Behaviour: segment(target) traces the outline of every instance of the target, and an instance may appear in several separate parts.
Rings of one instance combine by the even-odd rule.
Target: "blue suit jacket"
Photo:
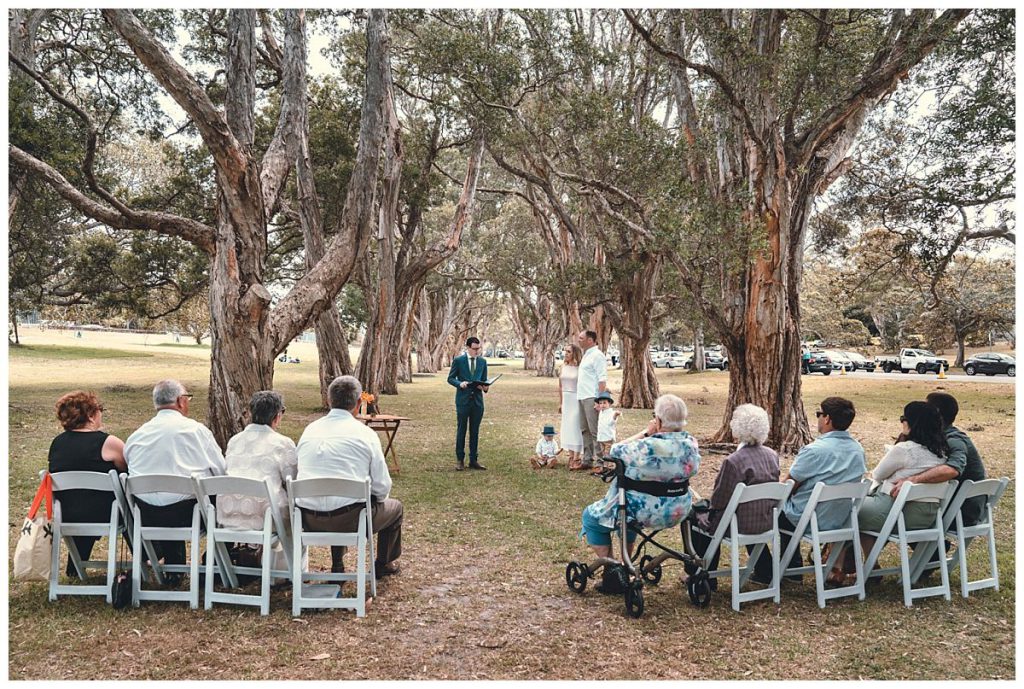
[[[455,406],[460,409],[470,406],[484,407],[483,390],[469,388],[463,389],[459,387],[462,381],[484,380],[488,378],[486,361],[482,356],[477,357],[475,374],[470,375],[469,356],[464,353],[453,359],[447,382],[456,388]]]

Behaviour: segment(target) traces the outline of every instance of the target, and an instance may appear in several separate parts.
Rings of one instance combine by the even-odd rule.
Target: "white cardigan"
[[[886,445],[886,454],[872,472],[871,476],[873,481],[881,484],[878,493],[885,494],[890,494],[896,481],[914,476],[929,468],[943,464],[946,461],[917,442],[908,440],[891,446]],[[938,502],[937,498],[924,501]]]

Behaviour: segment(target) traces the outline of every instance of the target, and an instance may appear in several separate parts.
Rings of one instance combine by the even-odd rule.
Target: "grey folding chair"
[[[701,558],[707,562],[720,545],[729,546],[731,558],[729,570],[722,568],[707,572],[710,578],[732,577],[732,609],[739,612],[741,603],[770,598],[776,603],[780,603],[780,575],[778,515],[794,484],[791,479],[785,483],[765,483],[748,486],[742,483],[737,485],[713,535],[705,532],[694,526],[690,527],[712,538]],[[760,500],[771,500],[776,503],[772,508],[772,528],[761,533],[753,534],[740,534],[736,510],[740,505]],[[740,589],[746,583],[753,572],[754,567],[764,548],[770,544],[773,572],[771,585],[766,588],[741,593]],[[747,545],[755,545],[754,550],[749,554],[746,567],[740,568],[740,550]]]
[[[967,598],[970,592],[987,588],[999,589],[999,578],[996,554],[993,512],[1008,485],[1009,477],[998,479],[988,479],[976,482],[971,480],[963,481],[953,497],[943,516],[943,526],[947,538],[953,539],[954,552],[946,553],[947,563],[952,565],[952,557],[956,555],[959,571],[962,597]],[[966,552],[969,545],[976,537],[987,541],[991,577],[971,581],[968,574]],[[924,571],[939,567],[938,561],[929,562],[937,550],[936,544],[928,542],[917,549],[911,561],[911,580],[916,582]],[[963,523],[962,509],[966,501],[973,499],[984,498],[983,519],[976,524],[968,526]]]
[[[815,485],[799,521],[792,531],[782,530],[791,537],[786,550],[780,560],[787,565],[803,542],[811,545],[812,565],[797,567],[785,567],[784,576],[814,572],[817,602],[820,608],[824,608],[827,600],[855,595],[862,601],[865,596],[865,579],[862,560],[857,514],[870,486],[870,482],[865,480],[832,485],[821,483]],[[856,574],[854,585],[825,590],[825,580],[839,557],[843,544],[851,541],[853,547]],[[840,503],[846,510],[841,527],[834,529],[821,529],[818,522],[817,507],[828,503]],[[822,562],[822,547],[826,544],[831,544],[831,551],[827,561]]]
[[[208,611],[215,602],[242,605],[258,606],[262,615],[269,615],[271,581],[275,578],[290,578],[292,573],[291,559],[292,555],[291,541],[286,530],[276,503],[266,480],[229,476],[195,478],[196,493],[205,516],[207,540],[204,606]],[[222,526],[213,498],[226,495],[250,497],[262,501],[265,506],[262,530],[242,530]],[[225,544],[238,542],[262,545],[262,559],[260,568],[232,565]],[[261,576],[261,590],[259,595],[253,595],[214,591],[213,585],[216,572],[233,588],[237,586],[237,573]],[[272,570],[273,546],[279,543],[282,547],[289,567],[285,570]]]
[[[343,608],[355,610],[358,617],[365,617],[367,578],[371,597],[376,597],[370,480],[358,481],[339,478],[319,478],[292,481],[289,477],[286,483],[291,520],[292,556],[293,616],[300,616],[303,609]],[[316,532],[303,530],[301,510],[295,500],[320,497],[338,497],[351,499],[364,504],[359,514],[357,531],[352,532]],[[309,546],[344,546],[357,548],[357,567],[355,573],[304,572],[301,554],[303,548]],[[334,582],[355,581],[356,596],[348,598],[338,597],[340,586],[306,586],[303,581],[319,581]]]
[[[54,499],[52,554],[48,596],[50,601],[55,601],[59,595],[89,595],[104,596],[107,602],[111,602],[111,591],[116,568],[117,536],[121,529],[120,507],[116,499],[112,500],[108,520],[104,522],[64,522],[62,501],[58,492],[69,490],[91,490],[101,492],[115,493],[115,486],[120,486],[117,471],[113,469],[106,473],[83,471],[70,471],[51,474]],[[61,584],[59,580],[60,570],[60,552],[62,541],[65,545],[70,559],[79,578],[84,581],[89,568],[102,568],[106,570],[106,585]],[[107,537],[107,555],[105,560],[83,560],[74,541],[75,536]]]
[[[190,525],[177,527],[146,526],[143,522],[137,501],[141,497],[154,493],[173,493],[195,498],[193,478],[175,475],[151,474],[125,478],[125,494],[133,518],[133,534],[132,603],[137,608],[142,600],[175,601],[187,601],[192,609],[199,609],[199,560],[201,528],[201,517],[198,503],[194,506]],[[157,575],[158,583],[162,583],[162,573],[188,573],[189,578],[189,591],[179,591],[142,588],[142,552],[147,551],[152,566]],[[190,544],[191,552],[188,556],[189,564],[158,564],[152,541],[183,541]]]
[[[938,558],[941,577],[940,585],[915,589],[910,574],[909,544],[933,542],[939,550],[944,548],[943,514],[957,486],[955,481],[937,484],[915,484],[905,481],[882,527],[879,532],[863,531],[877,539],[866,559],[864,567],[868,577],[883,576],[889,574],[899,574],[902,582],[905,606],[911,607],[914,599],[940,595],[950,601],[948,565],[944,557]],[[907,502],[935,497],[938,501],[938,508],[933,525],[922,529],[910,530],[906,528],[902,511]],[[875,568],[882,550],[889,541],[899,546],[900,568]]]

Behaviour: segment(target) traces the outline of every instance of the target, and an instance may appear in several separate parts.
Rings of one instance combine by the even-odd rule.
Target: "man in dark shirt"
[[[940,483],[955,479],[960,483],[966,480],[979,481],[986,479],[986,472],[979,453],[972,441],[964,432],[952,425],[959,411],[958,401],[951,395],[943,392],[933,392],[927,395],[926,400],[938,409],[943,420],[945,436],[949,447],[949,455],[945,464],[936,466],[914,476],[896,482],[891,494],[896,497],[904,481],[915,483]],[[974,525],[981,520],[985,499],[982,495],[967,501],[961,510],[965,526]]]

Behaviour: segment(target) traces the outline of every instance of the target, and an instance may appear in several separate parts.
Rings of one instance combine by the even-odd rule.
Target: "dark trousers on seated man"
[[[403,505],[399,500],[388,498],[380,502],[374,501],[372,507],[372,528],[377,537],[375,556],[377,569],[398,559],[401,553],[401,532],[404,510]],[[364,505],[361,501],[326,513],[301,508],[304,529],[311,531],[332,532],[355,532],[358,528],[360,511]],[[347,548],[343,546],[332,546],[332,572],[343,572],[343,557]]]
[[[182,527],[191,526],[193,517],[193,508],[197,503],[197,499],[189,499],[164,506],[148,504],[141,499],[135,499],[140,511],[143,527]],[[158,558],[163,560],[165,564],[185,564],[186,545],[184,541],[152,541]],[[200,553],[193,553],[193,557],[200,557]]]
[[[478,463],[478,446],[480,425],[484,414],[484,408],[475,404],[470,404],[457,407],[456,459],[462,464],[465,460],[465,451],[467,428],[469,432],[469,463],[473,465]]]

